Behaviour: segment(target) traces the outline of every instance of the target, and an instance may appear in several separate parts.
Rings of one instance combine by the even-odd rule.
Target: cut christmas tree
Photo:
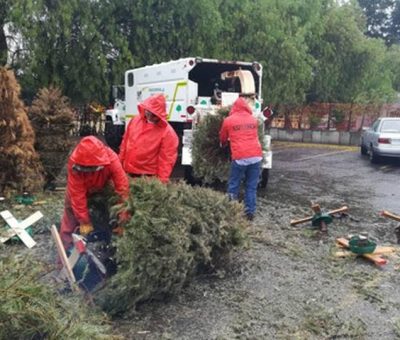
[[[45,171],[46,179],[46,185],[51,186],[66,162],[68,154],[74,144],[71,134],[74,124],[74,113],[70,105],[68,98],[62,95],[61,89],[51,87],[40,89],[29,110],[29,117],[32,123],[36,136],[35,148],[38,152]]]
[[[223,107],[216,112],[216,114],[209,114],[202,117],[194,130],[192,146],[192,164],[194,176],[201,179],[203,183],[210,184],[217,182],[227,182],[229,176],[230,162],[230,155],[229,146],[223,147],[220,146],[219,133],[224,119],[228,116],[231,107]],[[263,125],[260,121],[258,130],[259,140],[262,146],[264,142],[264,132]]]
[[[177,292],[197,273],[214,268],[222,259],[226,260],[233,249],[247,244],[246,221],[242,215],[243,207],[237,203],[229,201],[226,195],[204,188],[194,188],[182,183],[165,185],[154,179],[139,179],[132,182],[129,200],[120,208],[128,211],[132,217],[124,226],[125,232],[116,242],[118,268],[117,274],[110,279],[103,290],[97,293],[98,301],[106,311],[112,314],[122,313],[135,306],[138,302],[163,297]]]
[[[23,103],[20,98],[20,88],[16,80],[13,72],[3,67],[0,70],[0,166],[1,170],[0,175],[0,192],[4,195],[8,195],[13,192],[35,191],[41,188],[43,184],[42,169],[38,155],[34,148],[35,136]]]

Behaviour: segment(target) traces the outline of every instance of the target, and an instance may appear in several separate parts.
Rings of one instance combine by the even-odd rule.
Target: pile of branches
[[[43,183],[41,162],[37,153],[34,148],[35,136],[23,103],[20,99],[20,87],[17,82],[13,72],[3,67],[0,70],[0,170],[0,194],[7,195],[13,192],[31,191],[35,191],[41,188]]]
[[[0,283],[0,339],[87,339],[91,338],[100,339],[111,339],[111,328],[105,315],[99,311],[94,311],[92,307],[87,306],[80,295],[69,294],[60,296],[54,287],[42,282],[46,276],[45,266],[27,259],[16,260],[14,256],[0,259],[1,278]]]
[[[239,203],[229,201],[225,195],[206,188],[191,187],[183,183],[165,185],[154,179],[139,179],[131,182],[130,197],[119,209],[125,209],[132,215],[131,219],[124,225],[125,229],[124,235],[116,240],[117,258],[118,265],[117,274],[108,281],[105,287],[96,294],[98,303],[110,314],[120,314],[134,307],[141,301],[162,298],[168,295],[179,292],[192,277],[200,272],[209,271],[228,259],[233,248],[246,245],[248,240],[246,232],[247,223],[241,214],[243,210]]]
[[[202,182],[208,184],[212,184],[217,181],[222,182],[226,182],[229,176],[230,162],[230,157],[229,146],[224,147],[220,147],[219,132],[222,126],[223,121],[228,115],[231,108],[229,107],[223,107],[216,112],[216,114],[210,114],[201,118],[194,131],[192,147],[192,166],[195,177],[201,178]],[[264,143],[264,131],[262,122],[259,122],[258,134],[261,145]]]
[[[71,137],[74,124],[74,113],[70,105],[68,98],[62,95],[61,90],[57,88],[52,87],[40,89],[29,110],[29,117],[32,123],[36,136],[35,148],[38,152],[45,171],[46,181],[47,187],[54,181],[65,164],[68,154],[74,143]]]

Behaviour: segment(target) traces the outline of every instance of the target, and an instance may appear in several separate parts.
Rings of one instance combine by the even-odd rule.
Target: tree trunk
[[[3,66],[7,64],[7,60],[8,50],[7,44],[6,35],[4,31],[4,25],[0,24],[0,66]],[[0,18],[1,21],[3,21],[2,18]]]
[[[351,103],[349,115],[348,122],[348,132],[350,132],[351,128],[352,117],[353,107],[354,103]]]

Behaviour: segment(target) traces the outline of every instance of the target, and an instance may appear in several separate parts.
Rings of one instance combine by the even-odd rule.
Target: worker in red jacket
[[[116,192],[123,200],[128,197],[129,188],[128,179],[123,169],[116,153],[95,137],[90,136],[82,139],[73,151],[69,159],[67,167],[67,188],[66,192],[64,213],[62,218],[60,232],[65,249],[68,249],[72,242],[72,233],[79,229],[80,234],[85,236],[94,230],[90,219],[87,202],[88,196],[103,189],[108,181],[112,181]]]
[[[172,127],[167,121],[166,103],[164,95],[157,94],[150,97],[138,105],[139,114],[129,122],[121,144],[119,156],[124,169],[127,173],[133,177],[142,176],[154,176],[164,183],[168,182],[177,158],[177,150],[179,142],[178,137]]]
[[[262,155],[262,150],[258,135],[258,120],[252,115],[252,111],[248,103],[252,101],[253,97],[251,96],[239,97],[234,103],[228,117],[224,119],[220,132],[220,141],[222,146],[230,142],[231,157],[232,159],[228,184],[228,194],[231,199],[238,200],[240,185],[243,178],[245,179],[245,196],[244,200],[245,206],[245,212],[248,219],[253,220],[256,209],[256,196],[261,167]]]

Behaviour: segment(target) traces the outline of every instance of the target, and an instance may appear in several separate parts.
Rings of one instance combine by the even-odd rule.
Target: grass
[[[299,142],[277,141],[273,141],[273,149],[276,148],[282,149],[287,148],[316,148],[336,150],[340,150],[353,152],[354,151],[358,151],[359,147],[357,146],[348,146],[332,144],[307,143]]]
[[[333,311],[329,311],[321,308],[317,308],[310,311],[305,317],[298,330],[295,334],[308,334],[310,336],[321,336],[325,338],[345,338],[362,339],[366,332],[366,325],[362,320],[356,317],[350,320],[343,320],[338,317],[339,312]]]

